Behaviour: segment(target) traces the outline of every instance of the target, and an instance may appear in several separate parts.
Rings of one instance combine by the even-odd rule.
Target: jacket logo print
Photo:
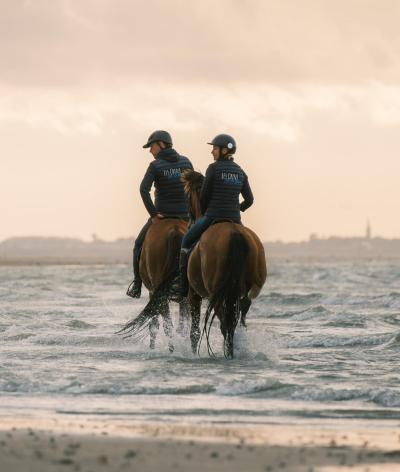
[[[165,177],[169,179],[179,179],[181,176],[181,169],[179,168],[172,168],[168,169],[165,169],[162,171],[164,176]]]
[[[221,177],[225,184],[226,183],[232,185],[240,185],[242,182],[239,174],[235,173],[226,172],[222,172],[221,175]]]

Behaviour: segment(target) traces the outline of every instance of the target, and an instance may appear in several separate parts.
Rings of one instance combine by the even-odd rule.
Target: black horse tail
[[[214,355],[210,345],[210,340],[209,338],[211,327],[217,312],[220,314],[221,329],[224,336],[224,353],[225,357],[233,357],[233,338],[234,332],[240,317],[240,300],[243,269],[249,252],[249,247],[243,235],[236,231],[231,234],[223,276],[218,290],[211,298],[207,307],[204,326],[202,336],[205,334],[207,342],[207,348],[210,355]]]
[[[166,291],[161,285],[153,294],[147,304],[137,317],[125,324],[125,326],[114,334],[120,334],[127,338],[132,337],[138,340],[146,337],[148,333],[146,330],[149,326],[152,320],[160,315],[160,307],[161,303],[164,299]]]

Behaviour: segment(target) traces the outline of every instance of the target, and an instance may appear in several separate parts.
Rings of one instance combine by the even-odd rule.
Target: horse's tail
[[[139,340],[146,337],[148,333],[146,330],[149,326],[152,320],[160,315],[160,307],[161,303],[166,297],[166,291],[164,286],[160,286],[153,294],[147,304],[141,312],[136,318],[125,324],[125,326],[114,334],[122,334],[126,338],[133,337]]]
[[[233,334],[240,316],[240,301],[243,269],[249,252],[249,247],[243,235],[236,231],[231,234],[228,251],[222,278],[218,290],[211,298],[206,311],[205,322],[202,335],[206,335],[208,353],[213,355],[209,340],[209,336],[212,324],[218,310],[220,313],[221,328],[232,337],[233,343]],[[224,353],[226,357],[230,356],[225,342],[224,345]]]
[[[139,339],[144,338],[147,334],[146,329],[154,318],[160,315],[160,305],[167,300],[171,284],[178,272],[179,264],[179,257],[182,235],[176,228],[170,230],[167,239],[167,252],[164,267],[163,282],[156,288],[151,296],[149,301],[140,314],[134,319],[129,322],[120,330],[115,334],[122,334],[126,337],[134,337]]]

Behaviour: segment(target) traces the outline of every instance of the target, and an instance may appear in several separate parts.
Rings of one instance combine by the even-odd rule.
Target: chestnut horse
[[[147,334],[146,328],[149,328],[150,340],[150,348],[154,350],[156,337],[159,326],[158,316],[162,316],[164,332],[169,339],[169,350],[173,353],[172,332],[172,323],[169,308],[170,297],[169,293],[172,281],[178,272],[178,264],[181,241],[183,236],[187,230],[188,223],[180,219],[167,217],[155,221],[148,230],[142,248],[139,267],[141,277],[150,294],[150,300],[140,314],[134,319],[126,324],[118,333],[127,337],[144,338]],[[178,332],[184,334],[186,323],[188,319],[188,313],[187,300],[179,302],[179,323]]]
[[[206,336],[208,352],[213,355],[209,339],[209,335],[213,320],[217,316],[220,322],[220,327],[224,340],[224,355],[228,358],[233,358],[234,352],[233,340],[236,327],[239,320],[245,326],[245,317],[250,307],[252,299],[258,296],[266,280],[267,272],[265,254],[262,243],[254,232],[243,225],[224,220],[211,225],[203,234],[191,253],[188,263],[189,299],[192,322],[190,337],[193,353],[199,350],[201,338],[200,331],[200,311],[202,298],[208,298],[209,302],[206,312],[204,326],[202,333]],[[181,178],[189,201],[191,217],[195,220],[201,216],[199,197],[202,182],[204,178],[200,173],[190,170],[185,170]]]

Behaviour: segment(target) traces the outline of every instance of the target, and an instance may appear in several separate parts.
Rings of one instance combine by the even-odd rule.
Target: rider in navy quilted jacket
[[[253,195],[246,174],[238,164],[234,162],[233,155],[236,150],[236,143],[233,137],[226,134],[221,134],[216,136],[210,144],[213,148],[212,152],[215,162],[209,165],[201,189],[200,200],[202,215],[188,231],[182,241],[180,260],[180,284],[174,284],[173,289],[181,296],[187,296],[188,290],[187,267],[189,250],[200,238],[202,234],[216,219],[227,219],[236,223],[241,224],[240,212],[243,212],[253,204]],[[239,202],[239,195],[243,196],[243,202]]]
[[[184,194],[183,185],[180,179],[181,173],[184,169],[194,169],[188,158],[180,155],[172,147],[172,138],[168,132],[159,130],[152,133],[143,148],[150,148],[150,153],[153,155],[154,159],[150,164],[142,181],[140,187],[140,191],[143,202],[150,216],[149,220],[145,224],[135,241],[133,256],[134,282],[129,286],[127,294],[135,298],[140,298],[142,282],[139,272],[139,261],[141,249],[145,238],[146,233],[153,221],[166,217],[176,217],[186,219],[188,218],[188,208],[186,198]],[[154,204],[149,193],[153,184],[155,188],[155,199]]]

